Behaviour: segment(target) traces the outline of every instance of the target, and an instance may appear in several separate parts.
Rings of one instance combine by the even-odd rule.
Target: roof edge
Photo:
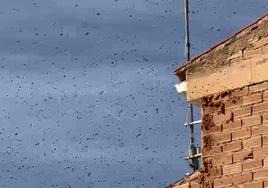
[[[180,79],[182,81],[186,79],[185,73],[186,69],[186,66],[202,56],[208,53],[220,45],[225,43],[226,42],[230,39],[236,36],[240,33],[251,27],[256,24],[263,19],[268,16],[268,13],[267,13],[260,17],[259,17],[255,20],[249,24],[243,27],[237,31],[232,34],[228,37],[213,45],[211,47],[204,51],[191,58],[190,60],[180,65],[178,65],[174,72]]]

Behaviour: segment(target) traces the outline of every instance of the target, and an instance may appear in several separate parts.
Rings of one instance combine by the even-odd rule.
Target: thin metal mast
[[[199,163],[200,153],[198,149],[195,145],[194,132],[194,126],[197,124],[199,124],[199,121],[194,122],[193,111],[193,106],[190,102],[188,105],[187,120],[186,126],[189,127],[190,131],[190,143],[187,160],[189,160],[190,164],[191,168],[192,166],[193,171],[197,170],[199,167]],[[191,54],[190,53],[190,47],[191,49],[190,41],[189,14],[189,0],[184,0],[185,28],[185,60],[186,62],[190,61]]]
[[[188,62],[190,59],[190,40],[189,35],[190,37],[189,26],[189,2],[188,0],[184,0],[184,5],[185,23],[185,60]],[[194,121],[193,116],[193,106],[190,102],[188,105],[188,111],[187,122],[190,128],[190,146],[191,148],[194,147],[194,125],[190,124]]]

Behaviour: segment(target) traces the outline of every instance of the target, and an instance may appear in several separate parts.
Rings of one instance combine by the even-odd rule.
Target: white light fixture
[[[180,83],[175,85],[175,87],[177,91],[179,94],[184,93],[187,91],[187,83],[188,82],[184,81]]]

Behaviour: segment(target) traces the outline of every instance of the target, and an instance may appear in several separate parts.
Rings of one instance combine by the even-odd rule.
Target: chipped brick
[[[233,162],[237,162],[247,160],[245,159],[252,158],[254,156],[253,153],[253,151],[251,150],[242,150],[238,152],[234,152],[233,155]]]

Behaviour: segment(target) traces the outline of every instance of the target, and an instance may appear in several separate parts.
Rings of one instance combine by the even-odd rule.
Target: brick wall
[[[205,187],[240,187],[251,188],[249,187],[259,188],[268,187],[268,82],[254,85],[216,95],[209,96],[202,99],[202,144],[203,148],[202,153],[202,159],[203,163],[202,170],[202,177]]]
[[[202,98],[202,129],[201,133],[202,143],[202,166],[199,172],[199,177],[185,179],[180,183],[174,184],[171,188],[215,188],[222,187],[261,188],[268,187],[268,82],[262,83],[223,93]]]

